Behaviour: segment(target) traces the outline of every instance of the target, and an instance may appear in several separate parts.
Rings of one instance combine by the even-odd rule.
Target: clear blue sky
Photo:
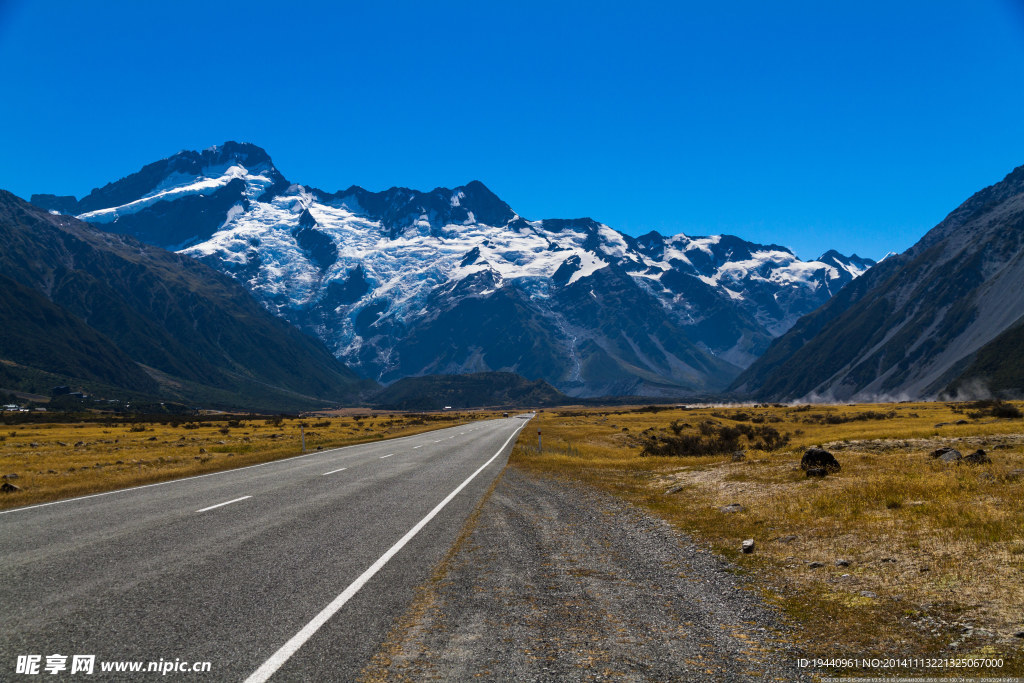
[[[261,144],[289,179],[333,191],[354,184],[377,190],[396,185],[427,189],[480,179],[526,218],[591,216],[627,233],[732,233],[751,240],[789,245],[806,258],[832,248],[873,257],[905,249],[966,197],[1024,163],[1024,10],[1020,0],[809,2],[403,2],[36,2],[0,0],[0,64],[4,64],[0,122],[0,186],[25,197],[34,192],[80,195],[182,149],[198,149],[230,139]]]

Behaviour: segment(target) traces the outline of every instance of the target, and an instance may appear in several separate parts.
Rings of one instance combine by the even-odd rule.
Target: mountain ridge
[[[477,179],[461,186],[422,192],[399,187],[375,193],[357,186],[333,193],[287,182],[264,151],[244,143],[226,143],[207,155],[183,152],[97,190],[76,205],[50,195],[33,195],[34,201],[51,210],[84,210],[78,216],[102,228],[185,253],[237,279],[272,312],[322,340],[340,360],[385,384],[403,377],[454,371],[510,371],[546,381],[573,396],[595,396],[607,392],[659,396],[719,391],[765,350],[773,339],[874,264],[829,251],[829,262],[801,262],[787,247],[755,244],[730,235],[696,237],[650,233],[635,239],[590,218],[526,220]],[[471,315],[486,315],[500,309],[499,333],[471,328]],[[626,323],[630,310],[647,310],[657,324]],[[569,307],[591,297],[618,309],[587,306],[585,316]],[[518,354],[507,339],[531,340]],[[169,173],[163,180],[153,178],[155,168]],[[543,363],[525,357],[537,351]]]
[[[1013,170],[1001,181],[975,193],[904,253],[885,259],[827,303],[798,322],[732,384],[731,389],[771,400],[814,398],[843,401],[937,397],[962,393],[969,383],[978,394],[987,374],[999,374],[1008,384],[1000,384],[1000,390],[1022,389],[1009,378],[1017,376],[1003,367],[1011,358],[1000,361],[991,344],[1016,349],[1016,327],[1024,313],[1024,296],[1019,285],[1024,278],[1024,165]]]
[[[205,396],[249,406],[311,406],[342,401],[369,387],[318,343],[264,310],[240,284],[191,258],[154,247],[128,237],[102,231],[76,219],[52,215],[0,189],[0,238],[6,247],[0,257],[3,275],[15,284],[4,289],[6,334],[0,337],[0,356],[46,372],[120,387],[129,391],[200,401]],[[11,299],[20,294],[48,319],[33,327],[29,313],[12,305]],[[109,359],[93,373],[87,359],[68,360],[82,344],[97,358]],[[33,351],[39,343],[61,351],[41,354]],[[174,386],[191,387],[180,392]]]

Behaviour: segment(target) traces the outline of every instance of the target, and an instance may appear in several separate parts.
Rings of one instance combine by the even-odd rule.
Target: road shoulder
[[[461,538],[390,635],[361,677],[365,680],[465,680],[478,676],[493,680],[798,680],[796,658],[778,614],[760,600],[756,591],[725,560],[699,547],[664,522],[616,498],[585,485],[558,480],[509,466],[469,521]]]

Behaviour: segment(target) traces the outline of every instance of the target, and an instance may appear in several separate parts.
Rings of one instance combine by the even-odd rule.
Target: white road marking
[[[383,459],[395,455],[393,452],[392,454],[388,454],[383,456],[380,456],[380,459]]]
[[[417,449],[422,447],[422,444],[420,445],[415,446],[412,448]]]
[[[253,496],[245,496],[229,501],[217,504],[204,508],[200,509],[196,511],[198,513],[207,511],[224,506],[247,499],[251,498]]]
[[[482,465],[447,496],[328,605],[246,679],[245,683],[264,683],[332,617],[396,554],[414,537],[464,488],[481,472],[495,460],[525,425],[525,421],[516,429],[491,458]]]
[[[342,467],[344,468],[341,468],[324,473],[323,472],[323,476],[343,471],[349,469],[346,467]]]

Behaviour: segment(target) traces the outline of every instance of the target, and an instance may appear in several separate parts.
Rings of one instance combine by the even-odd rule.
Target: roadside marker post
[[[305,453],[306,449],[306,445],[304,433],[304,428],[301,424],[300,426],[300,430],[302,445],[302,453]]]
[[[538,429],[538,452],[542,452],[542,442],[541,431],[542,430]]]

